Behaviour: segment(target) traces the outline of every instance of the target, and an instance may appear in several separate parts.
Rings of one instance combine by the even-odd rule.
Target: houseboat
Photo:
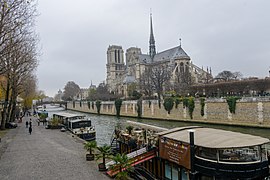
[[[95,140],[96,138],[96,133],[95,129],[91,124],[91,120],[87,118],[83,115],[74,114],[63,112],[57,112],[59,113],[54,113],[53,116],[54,119],[58,119],[64,124],[66,128],[74,134],[85,140],[90,141]]]
[[[135,128],[139,124],[131,122],[127,122],[136,129],[128,136],[126,131],[122,131],[118,136],[119,150],[120,153],[130,153],[134,147],[130,147],[130,141],[137,142],[137,150],[146,147],[146,151],[130,159],[134,167],[143,167],[147,172],[148,175],[150,172],[155,179],[177,180],[186,180],[190,179],[209,180],[220,179],[224,180],[235,179],[264,179],[269,176],[269,139],[257,136],[235,132],[203,127],[195,126],[174,128],[162,131],[155,131],[155,129],[147,129],[147,125],[142,128],[143,139],[140,134],[136,134],[139,130]],[[107,173],[112,176],[118,173],[111,168]]]

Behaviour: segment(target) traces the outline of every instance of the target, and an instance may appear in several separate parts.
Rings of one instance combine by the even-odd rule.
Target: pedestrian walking
[[[26,128],[28,128],[28,121],[26,119]]]
[[[39,127],[40,123],[40,120],[39,119],[37,121]]]
[[[32,126],[29,126],[29,133],[31,136],[32,130]]]
[[[30,117],[30,119],[29,126],[32,127],[32,121]]]

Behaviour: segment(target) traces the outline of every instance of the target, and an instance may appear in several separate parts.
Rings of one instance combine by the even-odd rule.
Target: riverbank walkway
[[[53,179],[61,180],[79,180],[83,179],[100,180],[106,180],[110,178],[98,171],[98,167],[96,161],[86,161],[85,156],[86,152],[83,148],[83,144],[81,140],[73,137],[69,132],[61,132],[57,130],[46,129],[41,122],[39,127],[35,117],[24,117],[22,123],[19,123],[17,128],[9,130],[7,134],[2,138],[2,142],[0,142],[0,180],[55,180]],[[25,126],[25,121],[31,118],[32,122],[33,130],[31,136],[28,131],[29,130]]]

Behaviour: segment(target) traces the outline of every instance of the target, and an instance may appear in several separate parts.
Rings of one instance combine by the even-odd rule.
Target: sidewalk
[[[98,168],[96,161],[92,161],[90,162],[85,160],[85,156],[86,152],[83,148],[82,142],[75,138],[73,138],[71,134],[67,132],[60,132],[60,130],[55,130],[45,129],[41,122],[39,127],[35,117],[24,117],[22,123],[19,123],[17,129],[11,129],[2,140],[0,144],[0,180],[31,180],[29,179],[37,180],[44,180],[63,179],[67,180],[82,179],[89,179],[93,180],[96,179],[100,180],[111,179],[97,170]],[[25,121],[31,118],[32,120],[32,124],[33,130],[31,136],[28,131],[29,130],[25,126]]]

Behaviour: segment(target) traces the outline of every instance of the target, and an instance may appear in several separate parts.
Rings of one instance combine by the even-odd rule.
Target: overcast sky
[[[269,75],[270,59],[270,0],[264,0],[142,0],[39,0],[38,6],[39,16],[37,20],[37,32],[40,37],[41,54],[37,73],[39,84],[39,89],[45,91],[46,95],[54,96],[59,89],[63,89],[68,81],[73,81],[83,88],[89,87],[91,79],[96,86],[106,79],[106,52],[109,45],[121,45],[124,50],[133,46],[140,47],[145,55],[148,51],[150,7],[152,9],[154,32],[156,43],[156,48],[158,52],[174,47],[179,45],[179,38],[182,38],[182,47],[191,58],[192,62],[199,67],[211,67],[214,76],[224,70],[239,71],[246,77],[254,76],[259,77],[265,77]]]

